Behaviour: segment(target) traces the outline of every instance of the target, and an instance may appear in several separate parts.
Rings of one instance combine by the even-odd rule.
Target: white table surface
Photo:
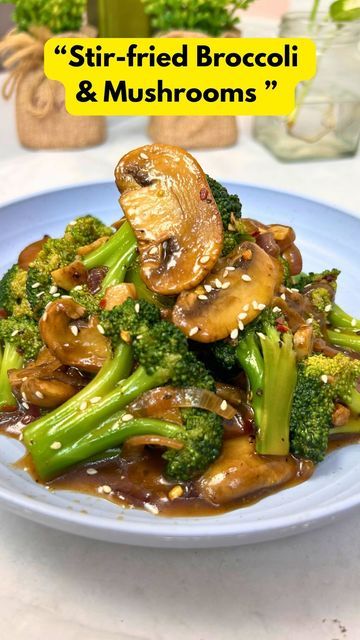
[[[360,586],[360,512],[347,515],[342,521],[317,531],[280,541],[224,550],[184,551],[154,550],[111,545],[79,538],[41,527],[0,510],[0,637],[9,640],[138,640],[353,640],[360,638],[359,592]],[[106,145],[85,151],[67,152],[33,152],[22,149],[16,140],[12,105],[0,101],[0,204],[44,190],[77,183],[111,179],[116,161],[126,151],[147,142],[144,119],[112,119],[109,123],[109,136]],[[245,119],[241,124],[242,132],[239,144],[233,149],[196,153],[200,163],[214,176],[292,191],[360,213],[360,157],[345,160],[319,163],[286,165],[278,163],[250,138],[250,121]]]

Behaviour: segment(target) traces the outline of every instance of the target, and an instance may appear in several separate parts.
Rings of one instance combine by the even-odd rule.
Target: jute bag
[[[63,85],[56,81],[50,80],[44,75],[43,64],[43,56],[44,44],[53,34],[45,27],[33,27],[30,33],[12,31],[8,33],[0,44],[0,56],[4,57],[4,66],[10,73],[3,87],[3,98],[8,99],[16,92],[16,123],[19,140],[23,146],[33,149],[62,149],[81,148],[99,144],[104,141],[106,133],[105,117],[75,116],[68,114],[65,108],[65,94]],[[66,33],[61,36],[85,36],[94,35],[94,32],[85,27],[81,33]]]
[[[189,149],[200,149],[226,147],[235,144],[238,136],[238,132],[236,118],[232,116],[155,116],[150,119],[148,131],[149,135],[154,142],[163,143],[179,146]],[[180,38],[193,37],[201,38],[206,37],[203,33],[186,31],[172,31],[162,37]],[[239,37],[240,33],[234,31],[223,34],[226,37]]]

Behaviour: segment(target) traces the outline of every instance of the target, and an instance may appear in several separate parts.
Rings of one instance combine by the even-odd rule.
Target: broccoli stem
[[[354,414],[360,414],[360,393],[355,387],[352,391],[351,396],[349,399],[344,399],[345,403],[352,412]]]
[[[121,446],[129,437],[152,434],[181,440],[183,428],[171,423],[149,418],[140,418],[123,422],[122,419],[126,413],[120,412],[110,417],[98,426],[82,436],[72,440],[64,445],[58,450],[47,449],[46,453],[36,460],[36,467],[41,479],[46,480],[58,476],[66,469],[105,451],[112,448]]]
[[[24,431],[24,442],[32,456],[37,470],[42,467],[42,461],[48,459],[49,451],[52,452],[51,446],[55,441],[61,443],[61,447],[69,447],[80,438],[93,430],[97,426],[116,412],[122,410],[140,394],[157,386],[164,384],[168,378],[162,371],[149,376],[140,365],[134,373],[116,387],[95,404],[90,404],[82,410],[78,403],[73,413],[68,413],[59,421],[56,411],[49,415],[48,421],[39,426],[39,421],[29,425]]]
[[[332,427],[329,432],[330,438],[333,436],[337,436],[355,434],[360,434],[360,417],[351,417],[345,425],[337,427]]]
[[[353,332],[349,331],[340,331],[327,330],[327,337],[331,344],[345,349],[349,349],[360,353],[360,336]]]
[[[143,281],[141,277],[139,264],[136,261],[128,270],[125,277],[126,282],[134,284],[136,288],[137,296],[140,299],[146,300],[161,309],[174,307],[176,298],[172,296],[163,296],[150,290]]]
[[[257,432],[256,443],[257,453],[269,455],[287,455],[289,451],[289,427],[292,403],[296,380],[296,356],[292,346],[292,337],[285,335],[280,349],[279,346],[279,334],[274,328],[268,329],[268,335],[260,338],[262,346],[264,361],[264,370],[262,416]]]
[[[137,247],[136,243],[132,242],[129,242],[123,245],[122,250],[117,259],[110,268],[102,282],[101,288],[101,292],[104,293],[108,287],[116,285],[124,281],[125,275],[128,268],[135,258]]]
[[[248,378],[252,395],[251,401],[257,429],[256,440],[256,450],[259,454],[268,455],[287,455],[289,451],[289,428],[292,400],[296,382],[296,356],[292,344],[292,339],[290,335],[285,335],[280,343],[280,334],[272,327],[268,327],[265,335],[260,332],[261,351],[258,345],[256,335],[252,332],[239,342],[237,350],[237,357]]]
[[[355,318],[347,313],[340,307],[336,304],[333,304],[328,319],[330,323],[331,327],[343,329],[356,330],[356,329],[360,330],[360,320]]]
[[[8,376],[8,371],[11,369],[17,369],[21,367],[23,363],[23,357],[19,354],[14,345],[6,341],[3,351],[0,346],[0,410],[7,408],[16,408],[17,403],[12,391]]]
[[[38,434],[45,434],[47,430],[52,429],[70,418],[79,414],[81,404],[93,398],[99,398],[110,392],[119,381],[129,375],[132,364],[132,348],[127,344],[121,342],[116,349],[113,358],[103,365],[101,369],[98,373],[83,389],[70,399],[52,412],[45,415],[32,424],[31,434],[28,439],[38,438]],[[27,435],[24,431],[25,440],[26,442]]]
[[[110,268],[118,261],[119,256],[120,256],[132,247],[136,248],[137,245],[136,240],[130,225],[128,222],[124,222],[121,226],[110,238],[107,242],[100,247],[82,258],[83,263],[88,270],[95,267],[106,266]]]

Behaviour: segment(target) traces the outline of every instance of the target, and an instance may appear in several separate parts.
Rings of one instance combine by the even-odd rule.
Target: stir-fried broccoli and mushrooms
[[[333,438],[351,441],[360,431],[360,321],[347,314],[334,302],[339,271],[333,269],[318,274],[302,272],[302,259],[291,227],[275,223],[270,226],[244,216],[239,198],[204,172],[193,157],[180,148],[157,144],[136,149],[123,157],[116,167],[115,177],[125,218],[109,227],[89,214],[69,223],[62,238],[45,237],[28,245],[0,281],[0,424],[3,430],[19,436],[31,457],[38,479],[60,485],[82,472],[93,483],[111,472],[113,484],[104,491],[97,485],[98,492],[134,506],[156,505],[156,512],[177,501],[185,514],[200,503],[214,510],[237,505],[311,476],[314,466],[323,459]]]

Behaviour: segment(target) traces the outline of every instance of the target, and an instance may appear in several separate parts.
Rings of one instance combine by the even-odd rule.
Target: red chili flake
[[[104,298],[100,300],[99,307],[102,309],[104,309],[106,305],[106,299]]]
[[[278,332],[283,333],[285,333],[289,331],[289,329],[286,325],[280,324],[276,324],[276,328]]]
[[[203,202],[204,201],[207,199],[208,195],[208,191],[204,186],[200,191],[200,198]]]
[[[4,319],[7,318],[7,313],[4,309],[0,309],[0,318]]]
[[[258,230],[257,230],[252,233],[251,234],[252,237],[256,237],[260,235],[260,231]]]

